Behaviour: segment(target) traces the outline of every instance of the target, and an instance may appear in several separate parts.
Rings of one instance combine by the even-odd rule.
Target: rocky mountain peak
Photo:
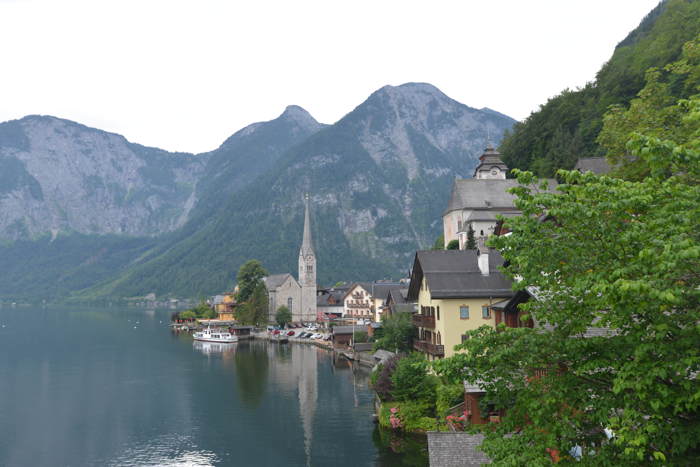
[[[281,119],[293,122],[307,129],[319,130],[322,126],[307,110],[297,105],[288,105],[278,119]]]

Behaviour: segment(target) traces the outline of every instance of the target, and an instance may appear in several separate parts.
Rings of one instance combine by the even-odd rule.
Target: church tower
[[[316,321],[317,316],[316,301],[317,286],[316,279],[316,258],[311,235],[309,205],[309,195],[305,194],[304,202],[305,206],[305,217],[302,243],[299,254],[299,283],[301,287],[301,321]]]
[[[476,168],[474,172],[474,179],[506,179],[506,175],[508,168],[501,159],[501,154],[489,143],[483,154],[480,157],[480,163]]]

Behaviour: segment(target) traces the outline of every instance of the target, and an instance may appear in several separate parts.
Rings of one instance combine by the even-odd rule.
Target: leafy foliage
[[[444,240],[444,235],[439,235],[436,239],[434,244],[433,245],[432,250],[441,250],[445,249]]]
[[[677,94],[685,98],[700,90],[700,35],[695,40],[687,42],[684,46],[681,59],[668,65],[662,69],[652,68],[647,73],[645,86],[631,102],[629,108],[614,105],[605,116],[603,128],[598,138],[600,145],[606,149],[606,156],[612,164],[618,167],[616,173],[628,179],[638,180],[648,175],[650,168],[645,159],[633,157],[627,145],[628,140],[634,133],[671,140],[683,148],[699,144],[694,132],[695,124],[686,118],[689,102],[685,100],[678,101]]]
[[[523,216],[508,221],[513,234],[492,239],[492,245],[500,250],[509,263],[507,274],[518,278],[517,287],[533,286],[537,298],[520,307],[537,321],[539,328],[491,329],[485,326],[468,334],[472,337],[459,347],[467,351],[437,364],[439,370],[456,382],[465,379],[486,388],[488,400],[507,412],[500,423],[485,431],[484,451],[499,465],[551,463],[551,450],[558,451],[562,462],[574,462],[568,453],[576,446],[582,448],[585,465],[646,465],[666,462],[673,465],[695,465],[700,459],[700,383],[696,377],[700,368],[700,230],[700,154],[696,144],[683,146],[669,140],[636,134],[628,143],[629,152],[649,167],[649,177],[632,181],[560,170],[560,193],[535,193],[522,186],[515,189]],[[681,119],[695,142],[700,136],[700,99],[694,97],[681,105],[686,110]],[[609,328],[610,332],[584,337],[590,327]],[[517,177],[523,185],[534,181],[531,173],[520,172]],[[610,429],[615,436],[609,440],[604,430]],[[550,220],[538,220],[546,212]]]
[[[196,307],[180,312],[176,316],[180,319],[215,319],[218,315],[206,302],[202,300]]]
[[[465,248],[467,249],[471,249],[472,250],[477,248],[476,240],[475,237],[475,233],[473,229],[471,224],[469,224],[468,229],[467,236],[467,240]]]
[[[252,296],[254,291],[262,282],[262,278],[266,276],[267,272],[259,261],[254,259],[248,261],[241,266],[236,277],[238,284],[239,290],[237,299],[241,302],[245,302]]]
[[[446,384],[439,384],[436,389],[436,410],[438,418],[443,419],[448,415],[448,410],[463,402],[464,402],[464,385],[459,381],[458,383]]]
[[[435,377],[428,374],[428,363],[424,356],[419,353],[413,353],[398,361],[396,368],[391,377],[393,388],[391,394],[394,400],[401,401],[419,401],[429,403],[432,407],[435,401],[437,381]]]
[[[237,314],[237,319],[244,324],[259,326],[268,322],[268,298],[266,289],[261,280],[256,285],[248,301],[241,306],[238,307]]]
[[[381,400],[385,401],[391,399],[391,395],[393,388],[392,376],[396,368],[399,357],[395,356],[388,360],[375,371],[376,377],[373,377],[374,381],[372,383],[373,388]]]
[[[422,432],[436,430],[437,426],[435,417],[431,416],[432,408],[429,403],[421,401],[411,401],[395,402],[382,403],[382,407],[379,412],[379,422],[380,426],[387,428],[391,427],[390,419],[391,415],[391,408],[396,409],[397,415],[400,419],[402,424],[402,429],[408,432]]]
[[[455,239],[448,242],[446,249],[449,250],[458,250],[459,248],[459,241]]]
[[[381,337],[378,337],[375,344],[375,349],[384,349],[393,352],[409,352],[412,348],[412,342],[416,333],[416,329],[412,322],[412,317],[410,313],[395,313],[389,316],[383,315],[382,320]]]
[[[292,322],[293,317],[290,311],[286,306],[282,305],[278,309],[275,315],[275,320],[279,326],[283,328],[286,324]]]

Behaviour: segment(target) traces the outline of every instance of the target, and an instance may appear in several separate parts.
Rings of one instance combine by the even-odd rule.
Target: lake
[[[188,334],[172,334],[168,327],[170,310],[72,308],[6,308],[0,308],[0,466],[130,466],[153,465],[178,466],[369,466],[428,465],[425,439],[403,439],[377,429],[372,420],[373,394],[368,387],[368,370],[353,368],[345,359],[334,360],[332,353],[308,344],[277,345],[261,341],[243,341],[236,344],[195,343]]]

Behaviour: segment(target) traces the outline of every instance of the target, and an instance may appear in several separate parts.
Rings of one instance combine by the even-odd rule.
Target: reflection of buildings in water
[[[318,348],[310,346],[300,346],[301,352],[295,352],[300,356],[295,359],[293,354],[292,362],[299,366],[299,373],[298,391],[301,416],[304,434],[304,443],[307,462],[307,465],[312,465],[310,461],[313,429],[313,420],[315,415],[317,400]]]
[[[268,351],[271,365],[275,369],[271,372],[274,376],[277,384],[290,393],[297,392],[300,414],[304,436],[304,447],[308,465],[310,465],[310,459],[314,420],[317,402],[317,393],[318,355],[319,349],[313,346],[305,345],[284,345],[268,344]]]
[[[235,351],[236,343],[219,343],[213,342],[193,341],[193,348],[198,351],[208,356],[219,355],[225,358],[230,358]]]

